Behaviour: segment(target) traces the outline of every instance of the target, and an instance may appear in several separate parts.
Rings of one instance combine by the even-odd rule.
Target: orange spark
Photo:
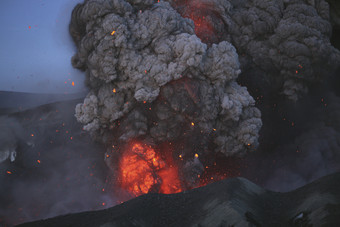
[[[31,134],[31,137],[34,137],[34,134]]]
[[[200,156],[196,153],[195,156],[197,158]]]
[[[111,34],[112,35],[114,35],[116,31],[112,31]]]
[[[115,92],[116,94],[116,89],[115,88],[112,90],[114,94]]]
[[[36,161],[40,164],[42,162],[39,160]]]
[[[12,172],[10,171],[6,171],[7,174],[12,174]]]
[[[75,84],[76,83],[72,82],[72,86],[75,86]]]
[[[191,122],[191,125],[194,126],[195,125],[194,122]]]

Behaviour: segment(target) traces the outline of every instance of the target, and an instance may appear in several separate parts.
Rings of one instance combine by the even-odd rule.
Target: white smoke
[[[25,131],[21,124],[16,120],[12,118],[5,116],[1,116],[0,119],[0,129],[1,127],[0,134],[0,163],[5,162],[3,161],[9,160],[12,162],[14,162],[17,155],[17,149],[20,145],[25,143],[30,146],[33,146],[32,140],[29,137],[27,131],[25,134]]]

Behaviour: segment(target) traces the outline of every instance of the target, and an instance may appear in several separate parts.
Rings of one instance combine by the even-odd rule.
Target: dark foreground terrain
[[[84,226],[99,226],[103,227],[126,226],[340,226],[340,172],[322,178],[296,190],[285,193],[280,193],[268,191],[243,178],[231,178],[186,192],[168,195],[152,194],[144,195],[114,207],[105,210],[77,213],[19,225],[20,227],[43,226]]]

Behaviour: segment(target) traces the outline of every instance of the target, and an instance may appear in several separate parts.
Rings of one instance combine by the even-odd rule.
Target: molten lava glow
[[[202,15],[199,10],[197,10],[189,14],[191,15],[188,17],[193,20],[195,25],[195,33],[202,41],[203,42],[209,42],[210,37],[214,36],[216,32],[212,25],[207,21],[205,16]],[[196,6],[197,8],[200,6]]]
[[[216,28],[219,30],[224,27],[222,20],[218,17],[216,12],[212,3],[204,0],[174,0],[175,8],[177,8],[182,16],[189,18],[194,21],[195,29],[195,33],[201,40],[203,42],[208,44],[217,43],[220,41],[220,35]]]
[[[160,187],[160,193],[166,194],[177,193],[182,191],[178,177],[178,169],[173,166],[169,166],[171,167],[160,171],[158,173],[162,180],[162,183]]]
[[[173,165],[173,161],[170,157],[165,160],[156,154],[155,150],[149,146],[138,143],[135,143],[123,153],[119,166],[119,175],[121,186],[132,194],[138,196],[152,191],[166,194],[182,192],[182,190],[178,176],[178,169]]]

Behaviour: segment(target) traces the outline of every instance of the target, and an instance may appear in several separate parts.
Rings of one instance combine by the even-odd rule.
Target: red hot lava
[[[181,183],[182,178],[180,176],[179,170],[181,165],[173,160],[171,151],[164,151],[162,147],[162,152],[157,151],[153,148],[140,142],[134,142],[126,147],[121,154],[118,169],[118,186],[122,189],[126,190],[129,194],[135,197],[152,192],[166,194],[178,193],[190,189],[204,186],[210,183],[215,182],[230,177],[239,176],[237,164],[240,162],[236,159],[229,160],[220,157],[217,161],[210,165],[205,166],[204,170],[201,175],[197,175],[198,179],[197,185],[189,188],[185,186],[185,182]],[[181,155],[179,155],[179,161],[183,161]],[[224,168],[227,166],[231,168]]]
[[[178,175],[178,168],[174,164],[172,159],[168,157],[164,159],[159,155],[155,151],[152,147],[139,143],[135,143],[123,152],[119,165],[119,180],[122,188],[134,195],[137,196],[151,192],[157,192],[167,194],[180,192],[183,190],[180,183]]]

